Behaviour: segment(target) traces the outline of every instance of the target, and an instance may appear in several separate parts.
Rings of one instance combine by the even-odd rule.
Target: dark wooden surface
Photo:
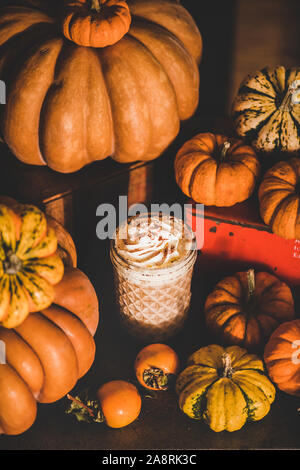
[[[300,398],[291,397],[279,391],[269,414],[260,422],[247,424],[243,429],[234,433],[214,433],[202,422],[191,420],[180,411],[175,391],[161,392],[151,398],[143,396],[142,411],[138,420],[124,429],[114,430],[103,425],[79,423],[64,413],[69,400],[63,399],[56,403],[48,405],[39,405],[37,420],[30,430],[20,436],[1,436],[0,441],[0,448],[9,450],[22,449],[100,449],[105,450],[126,449],[266,449],[299,448],[300,416],[297,410],[300,405]],[[79,256],[78,265],[89,276],[95,287],[100,301],[100,325],[95,337],[97,347],[96,358],[92,369],[79,383],[75,391],[89,386],[93,390],[108,380],[121,379],[135,381],[133,367],[135,357],[143,344],[134,340],[120,328],[114,301],[112,269],[109,257],[109,240],[101,241],[96,238],[95,228],[97,223],[96,208],[102,202],[118,203],[118,197],[121,193],[120,185],[112,198],[111,189],[105,195],[96,185],[88,191],[78,191],[76,198],[74,232]],[[192,302],[189,318],[182,332],[168,343],[178,352],[182,368],[191,353],[202,346],[219,342],[207,329],[204,322],[203,305],[207,295],[215,283],[225,275],[231,274],[230,270],[213,270],[200,255],[195,268],[192,290]],[[166,153],[155,162],[153,192],[151,202],[184,203],[186,199],[175,184],[172,168],[175,151],[181,141],[194,132],[220,129],[221,121],[225,126],[228,121],[209,119],[200,122],[194,119],[184,126],[178,138]],[[253,213],[254,218],[259,219],[258,213]]]
[[[214,433],[204,423],[191,420],[180,411],[174,391],[160,393],[152,398],[143,397],[142,411],[138,420],[126,428],[114,430],[102,425],[90,425],[77,422],[63,413],[68,403],[66,399],[50,405],[39,405],[37,420],[30,430],[20,436],[0,436],[0,449],[107,449],[245,449],[262,448],[267,449],[300,448],[300,415],[297,410],[300,405],[300,399],[279,392],[269,414],[261,422],[248,424],[241,430],[234,433]],[[73,180],[76,190],[73,234],[78,248],[79,266],[92,280],[100,300],[100,325],[95,337],[97,348],[95,363],[84,379],[78,384],[79,389],[86,386],[94,388],[108,380],[117,379],[134,380],[133,365],[136,354],[142,346],[120,329],[114,302],[111,264],[109,258],[109,241],[98,241],[95,231],[97,221],[95,208],[102,202],[118,203],[118,195],[123,194],[125,186],[120,185],[121,175],[116,175],[114,196],[110,188],[101,191],[101,179],[87,191],[82,181],[89,183],[94,176],[93,166],[71,177],[49,173],[46,169],[32,169],[24,166],[20,172],[12,170],[8,179],[9,164],[0,166],[0,181],[3,192],[18,198],[16,187],[28,199],[54,196],[52,192],[64,194],[73,187]],[[204,55],[201,67],[201,95],[199,107],[193,119],[183,124],[181,132],[165,154],[155,162],[152,202],[181,203],[185,201],[174,181],[172,167],[175,154],[181,144],[197,132],[212,130],[217,130],[213,116],[225,115],[229,102],[232,83],[231,65],[235,52],[233,44],[237,10],[235,1],[221,2],[212,1],[200,6],[195,0],[187,0],[182,2],[192,13],[200,27],[204,41]],[[210,272],[199,257],[194,274],[190,315],[183,331],[169,343],[178,353],[183,367],[189,354],[201,346],[217,341],[206,329],[203,316],[203,303],[213,284],[228,272]],[[256,28],[263,30],[264,22],[269,22],[268,16],[262,17],[258,9],[263,0],[251,2],[257,11]],[[104,176],[106,169],[110,171],[115,164],[108,160],[101,163]],[[259,53],[250,37],[247,45],[252,47],[252,57]],[[49,184],[38,190],[43,172]],[[259,52],[263,53],[264,44],[259,44]],[[124,172],[123,167],[115,171]]]
[[[9,450],[22,449],[159,449],[238,449],[261,448],[299,448],[300,418],[297,409],[300,405],[300,399],[278,392],[269,414],[260,422],[247,424],[242,430],[232,433],[214,433],[204,423],[191,420],[179,410],[175,391],[157,393],[153,398],[143,397],[142,411],[138,420],[126,428],[114,430],[103,425],[79,423],[64,412],[69,400],[63,399],[56,403],[48,405],[39,405],[37,420],[30,430],[20,436],[12,437],[4,436],[0,437],[0,448]],[[86,245],[81,247],[79,255],[79,265],[91,278],[100,300],[100,324],[96,337],[97,350],[95,362],[91,370],[79,384],[77,389],[88,387],[94,388],[109,380],[117,379],[134,380],[133,364],[136,354],[143,345],[133,339],[120,329],[114,302],[111,265],[108,254],[109,242],[96,240],[94,226],[90,226]],[[203,317],[203,303],[207,294],[217,280],[226,273],[219,271],[209,275],[200,257],[194,273],[192,304],[189,318],[182,332],[169,343],[178,353],[183,367],[188,355],[203,345],[219,342],[206,329]]]

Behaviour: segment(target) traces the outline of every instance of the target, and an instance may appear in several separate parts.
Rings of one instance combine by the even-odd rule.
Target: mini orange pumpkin
[[[234,139],[221,135],[209,133],[203,133],[197,135],[182,146],[176,156],[175,163],[175,176],[177,183],[183,192],[197,202],[207,205],[219,206],[221,207],[230,206],[243,201],[250,197],[254,190],[260,171],[260,164],[253,149],[249,146],[244,144],[242,140]]]
[[[267,341],[271,333],[280,323],[294,318],[294,300],[289,287],[273,275],[263,272],[254,273],[254,269],[246,272],[241,272],[220,281],[208,297],[205,304],[205,313],[207,325],[227,343],[241,346],[251,349],[260,349]]]
[[[259,191],[260,212],[261,216],[265,223],[271,227],[272,231],[283,238],[292,239],[300,239],[300,159],[295,157],[285,161],[281,161],[267,171],[260,186]]]
[[[272,381],[277,385],[279,389],[289,394],[300,396],[300,320],[297,319],[292,321],[281,324],[272,334],[265,348],[264,354],[264,358],[268,373]]]
[[[81,46],[96,47],[105,47],[116,43],[128,32],[131,21],[131,15],[126,1],[120,0],[77,0],[68,2],[63,23],[63,31],[66,38]]]

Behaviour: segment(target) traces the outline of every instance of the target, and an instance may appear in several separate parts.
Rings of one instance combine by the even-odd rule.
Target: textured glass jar
[[[191,282],[194,264],[197,256],[197,251],[193,249],[189,250],[184,257],[167,266],[159,268],[149,268],[136,266],[121,258],[115,250],[115,240],[112,240],[110,254],[114,269],[114,277],[116,298],[122,323],[131,334],[143,340],[152,341],[161,341],[173,336],[181,329],[188,313],[191,296]]]

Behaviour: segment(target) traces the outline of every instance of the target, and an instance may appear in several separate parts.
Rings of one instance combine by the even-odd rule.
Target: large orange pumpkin
[[[221,207],[230,206],[248,199],[253,192],[260,172],[260,164],[253,149],[249,145],[245,145],[243,141],[239,139],[229,138],[223,135],[208,133],[200,133],[185,143],[177,153],[175,161],[175,176],[177,183],[183,192],[197,202],[207,205],[219,206]]]
[[[278,163],[273,167],[267,171],[260,186],[259,191],[260,213],[265,223],[271,227],[273,232],[284,238],[291,239],[300,239],[300,158],[295,157]]]
[[[266,346],[264,353],[264,358],[269,375],[271,379],[278,387],[280,389],[288,394],[300,396],[300,320],[299,319],[284,323],[275,330],[271,336]]]
[[[4,140],[18,159],[26,163],[36,165],[46,165],[57,171],[67,173],[78,170],[90,162],[111,156],[119,162],[130,162],[138,160],[150,160],[160,155],[176,136],[179,130],[180,121],[191,117],[198,105],[199,81],[198,65],[202,51],[202,42],[200,34],[191,16],[180,4],[167,0],[132,0],[128,2],[132,20],[129,32],[112,46],[98,48],[78,46],[63,36],[62,25],[65,15],[54,2],[47,0],[23,1],[23,6],[15,0],[0,8],[0,77],[7,85],[7,104],[0,109],[1,133]]]
[[[251,349],[261,349],[266,343],[270,335],[280,323],[294,318],[294,301],[290,288],[283,282],[271,274],[264,272],[255,273],[253,269],[224,278],[218,283],[208,297],[205,304],[205,315],[208,326],[224,341],[228,344],[234,344]]]
[[[0,432],[8,434],[19,434],[27,430],[35,421],[37,409],[37,402],[48,403],[53,402],[61,398],[74,387],[78,379],[86,373],[93,363],[95,352],[95,344],[93,339],[98,323],[98,300],[93,287],[88,278],[79,270],[75,268],[67,268],[63,280],[54,287],[54,303],[48,308],[28,316],[24,322],[15,329],[7,329],[0,326],[0,341],[4,342],[6,351],[6,364],[0,364]]]

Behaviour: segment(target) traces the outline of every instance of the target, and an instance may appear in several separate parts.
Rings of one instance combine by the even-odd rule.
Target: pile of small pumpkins
[[[300,239],[300,136],[299,132],[300,122],[300,68],[287,69],[283,66],[269,67],[249,75],[242,84],[232,106],[232,118],[237,137],[231,137],[210,133],[200,133],[184,144],[177,153],[175,161],[175,176],[177,183],[183,192],[195,201],[209,206],[228,207],[246,200],[252,195],[257,186],[261,172],[260,158],[269,165],[274,154],[280,160],[264,174],[258,190],[260,213],[263,220],[275,234],[287,239]]]
[[[294,302],[292,292],[288,286],[271,274],[250,269],[225,278],[217,284],[206,300],[205,307],[205,317],[207,326],[226,347],[212,345],[199,349],[188,360],[187,368],[179,375],[176,385],[180,408],[189,416],[195,419],[204,419],[214,431],[234,431],[240,429],[247,420],[257,421],[267,414],[275,397],[275,389],[268,377],[284,392],[300,396],[300,320],[295,318]],[[232,107],[232,119],[236,134],[235,138],[213,133],[201,133],[184,143],[175,157],[175,179],[182,192],[197,202],[209,206],[228,207],[247,200],[255,191],[262,171],[260,159],[271,162],[274,154],[280,160],[265,172],[258,190],[259,207],[262,220],[276,234],[287,239],[300,239],[300,68],[287,69],[282,66],[265,68],[248,76],[241,85]],[[248,353],[248,350],[263,353],[265,365],[259,357]]]

